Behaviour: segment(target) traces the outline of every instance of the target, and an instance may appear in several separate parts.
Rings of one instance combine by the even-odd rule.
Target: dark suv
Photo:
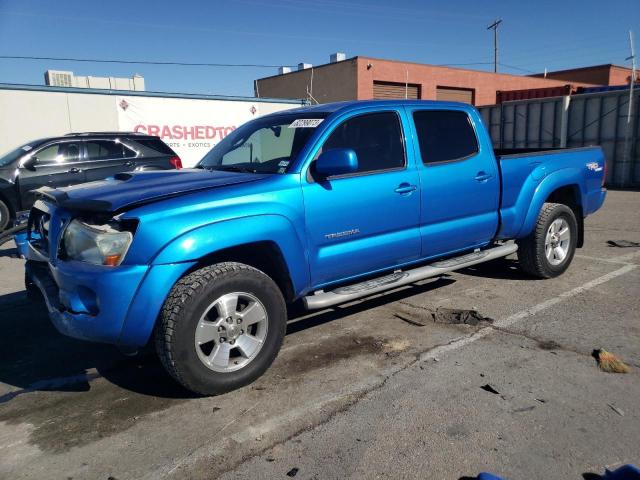
[[[181,160],[172,149],[157,137],[129,132],[91,132],[87,133],[74,133],[59,137],[53,137],[32,141],[0,157],[0,232],[7,227],[20,211],[27,210],[33,205],[34,197],[31,191],[42,186],[59,187],[108,178],[116,173],[130,171],[177,169],[182,168]]]

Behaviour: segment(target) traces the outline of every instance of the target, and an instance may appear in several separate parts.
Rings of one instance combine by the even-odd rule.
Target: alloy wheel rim
[[[226,373],[239,370],[245,367],[254,360],[262,348],[266,339],[268,328],[268,317],[265,307],[254,295],[244,292],[233,292],[221,296],[209,305],[199,320],[196,329],[194,338],[196,353],[203,364],[208,368],[217,372]]]
[[[569,252],[571,237],[569,226],[567,221],[563,218],[557,218],[552,222],[547,231],[545,239],[545,255],[549,263],[554,266],[557,266],[563,263],[566,259]]]

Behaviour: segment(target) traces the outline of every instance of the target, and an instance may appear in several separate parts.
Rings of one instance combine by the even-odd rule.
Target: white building
[[[47,70],[45,73],[45,83],[49,86],[64,87],[89,88],[115,90],[144,91],[145,89],[144,78],[138,74],[134,74],[131,78],[105,77],[85,76],[75,76],[73,72],[69,71]]]
[[[52,86],[8,85],[0,84],[0,155],[34,139],[62,135],[73,132],[104,131],[133,131],[158,136],[180,156],[185,167],[193,166],[214,146],[229,133],[244,123],[259,116],[302,106],[305,102],[292,100],[153,92],[126,91],[122,90]]]

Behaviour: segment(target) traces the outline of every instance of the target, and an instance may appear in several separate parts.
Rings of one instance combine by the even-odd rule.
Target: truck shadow
[[[194,396],[173,381],[164,371],[153,355],[142,355],[134,357],[126,357],[113,346],[81,341],[64,336],[57,332],[49,320],[44,303],[28,300],[25,291],[0,296],[0,327],[3,333],[0,337],[0,382],[20,389],[0,396],[0,405],[20,395],[34,391],[61,391],[76,392],[89,391],[91,381],[101,377],[125,389],[139,393],[170,398],[185,398]]]
[[[471,276],[486,278],[505,280],[534,280],[537,278],[528,274],[521,269],[517,260],[510,258],[501,258],[469,267],[458,271],[458,273]]]
[[[341,306],[341,305],[311,313],[305,312],[302,306],[296,304],[290,313],[287,329],[287,335],[295,334],[297,332],[318,326],[332,321],[345,316],[350,315],[405,299],[405,298],[423,293],[455,283],[455,280],[447,276],[435,278],[427,283],[408,285],[397,290],[386,294],[360,300]]]
[[[0,382],[18,388],[0,396],[0,405],[26,393],[37,391],[88,392],[94,379],[102,378],[123,389],[144,395],[170,399],[181,399],[194,398],[194,394],[181,387],[167,374],[151,349],[133,357],[126,357],[114,346],[81,341],[64,336],[57,332],[49,320],[44,304],[37,301],[30,301],[24,291],[0,296],[0,328],[3,333],[0,337]],[[318,326],[337,319],[455,283],[453,279],[445,276],[428,282],[402,288],[383,295],[341,306],[312,313],[305,312],[295,306],[289,314],[288,335]]]

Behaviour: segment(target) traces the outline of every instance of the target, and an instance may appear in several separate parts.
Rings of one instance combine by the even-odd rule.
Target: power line
[[[527,73],[535,74],[540,72],[533,71],[525,68],[524,68],[512,65],[502,63],[498,63],[498,65]]]
[[[0,55],[0,59],[35,60],[66,61],[94,63],[131,64],[187,66],[222,67],[241,67],[264,68],[278,68],[283,66],[287,67],[296,68],[296,65],[291,65],[245,64],[202,63],[180,62],[158,61],[127,60],[105,59],[72,58],[60,57],[19,56],[18,56]],[[470,66],[491,65],[495,62],[466,62],[464,63],[454,63],[438,64],[435,66]],[[501,63],[500,65],[518,69],[518,67],[511,67]]]
[[[240,67],[263,68],[277,68],[282,66],[295,67],[294,65],[278,65],[256,64],[235,64],[213,63],[201,63],[179,62],[157,61],[129,60],[99,59],[75,58],[49,57],[25,56],[16,56],[0,55],[0,59],[36,60],[63,61],[83,62],[94,63],[108,63],[131,64],[156,65],[188,66],[209,67]]]

